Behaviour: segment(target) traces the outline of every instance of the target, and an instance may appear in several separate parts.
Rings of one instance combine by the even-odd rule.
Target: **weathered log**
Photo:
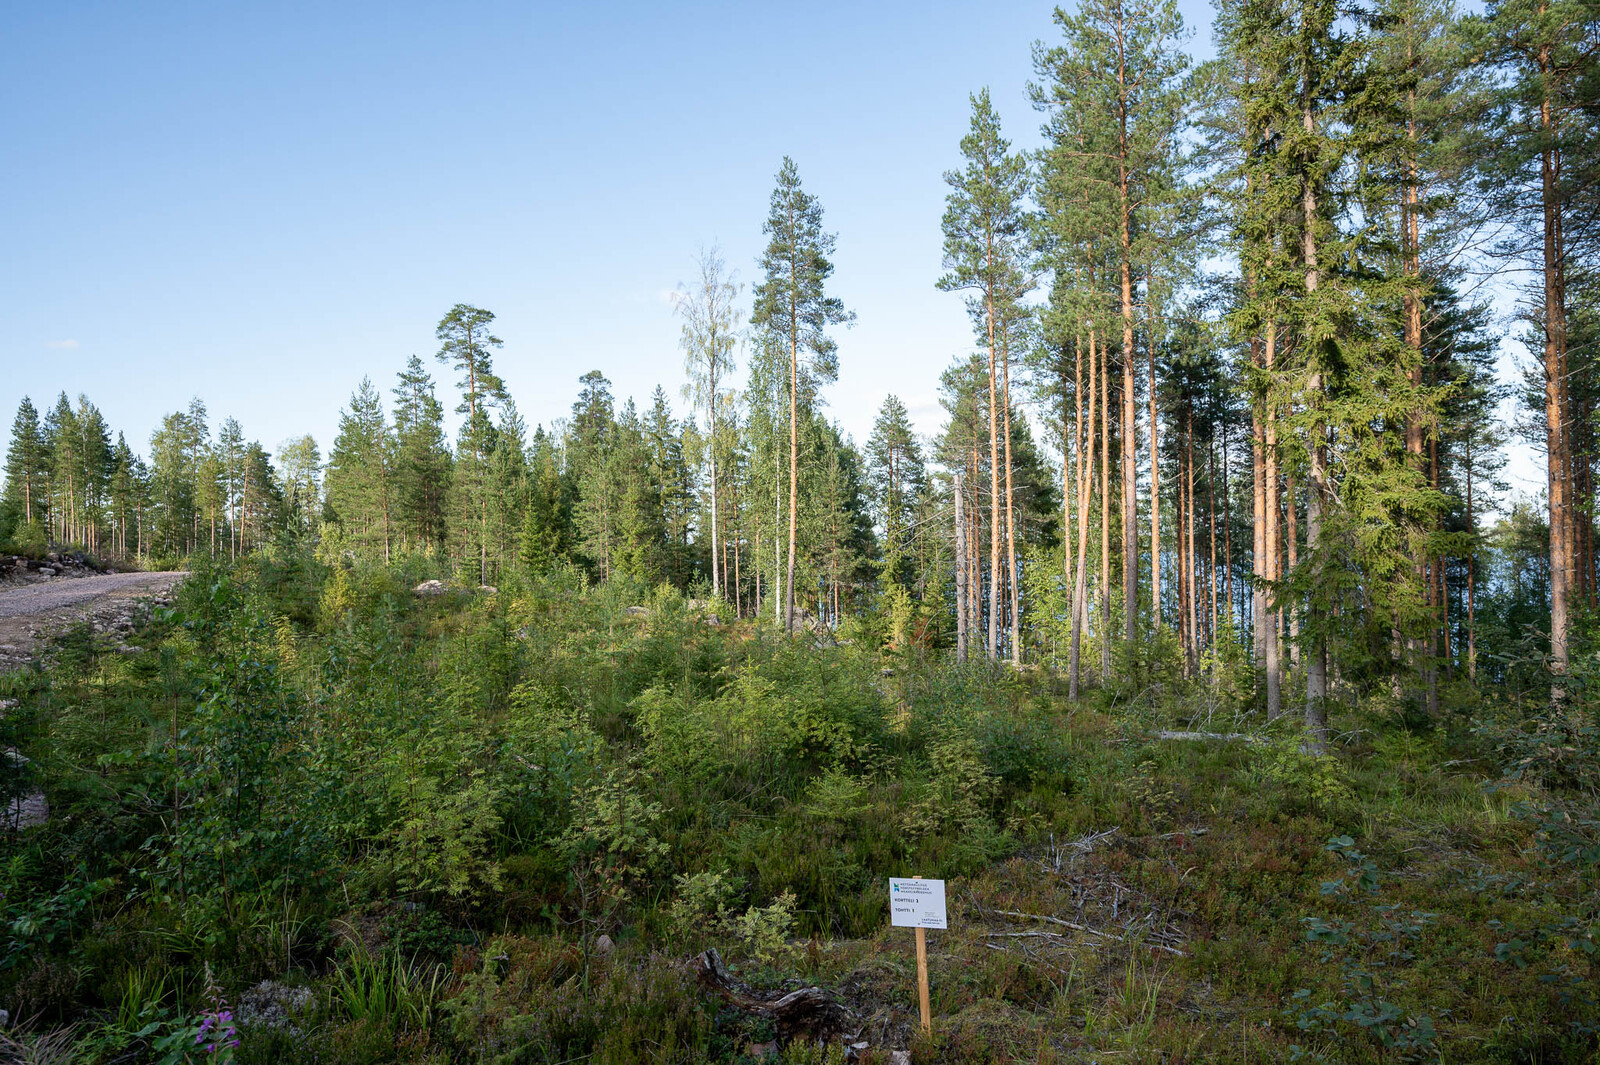
[[[697,974],[701,983],[741,1011],[771,1020],[775,1023],[779,1042],[785,1044],[796,1038],[811,1042],[831,1043],[854,1037],[858,1028],[850,1011],[829,992],[817,987],[803,988],[772,999],[766,998],[733,976],[728,970],[716,949],[711,948],[696,957]]]

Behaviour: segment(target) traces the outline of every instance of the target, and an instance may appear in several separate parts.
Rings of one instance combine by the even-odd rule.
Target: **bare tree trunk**
[[[1469,535],[1472,539],[1467,561],[1467,665],[1469,682],[1476,682],[1475,582],[1475,566],[1477,546],[1474,508],[1472,455],[1470,444],[1465,463],[1466,479],[1466,518]]]
[[[1208,440],[1207,449],[1208,470],[1207,481],[1208,524],[1208,559],[1207,584],[1210,601],[1210,615],[1207,642],[1208,647],[1213,646],[1220,625],[1217,570],[1217,530],[1215,489],[1216,485],[1214,453],[1214,440]]]
[[[1160,529],[1161,515],[1159,489],[1159,431],[1156,372],[1156,327],[1152,279],[1147,275],[1146,284],[1149,307],[1150,333],[1148,341],[1148,382],[1150,478],[1151,592],[1151,607],[1153,627],[1158,632],[1162,625],[1161,587],[1161,546]]]
[[[1322,607],[1314,590],[1307,603],[1307,619],[1311,642],[1307,650],[1307,697],[1305,720],[1308,746],[1319,754],[1327,747],[1327,650]],[[1310,480],[1307,515],[1307,551],[1314,566],[1322,566],[1322,542],[1323,505],[1327,496],[1326,437],[1316,409],[1309,445]],[[1317,204],[1315,188],[1308,174],[1302,188],[1303,234],[1303,254],[1307,297],[1314,302],[1319,280],[1315,226]],[[1308,403],[1320,409],[1323,383],[1319,351],[1310,351],[1309,356],[1312,370],[1308,386]],[[1303,112],[1303,126],[1308,137],[1315,134],[1315,117],[1308,104]]]
[[[1063,446],[1062,489],[1062,508],[1063,579],[1065,587],[1070,588],[1074,585],[1074,571],[1072,563],[1072,527],[1071,520],[1073,499],[1071,476],[1073,453],[1078,442],[1076,435],[1069,439],[1068,434],[1067,385],[1064,363],[1061,376],[1062,414],[1061,437]],[[1079,404],[1078,419],[1081,428],[1081,398],[1076,387],[1072,393]],[[1078,385],[1081,389],[1081,351],[1078,357]]]
[[[1224,563],[1222,575],[1224,594],[1230,626],[1237,633],[1239,627],[1235,623],[1234,587],[1232,565],[1231,510],[1231,483],[1227,426],[1225,421],[1222,426],[1220,459],[1223,503]]]
[[[1263,585],[1270,571],[1267,561],[1268,550],[1266,532],[1266,483],[1264,398],[1256,397],[1252,404],[1251,447],[1252,473],[1252,580],[1250,590],[1250,601],[1252,632],[1252,651],[1255,668],[1264,688],[1268,634],[1267,598]],[[1260,341],[1252,336],[1250,343],[1252,365],[1261,367]]]
[[[957,662],[966,662],[968,651],[967,613],[967,546],[963,475],[961,469],[956,469],[954,476],[952,511],[954,518],[955,583],[957,635],[956,656]]]
[[[1020,581],[1017,567],[1014,494],[1009,393],[1009,350],[1002,333],[1002,359],[1003,385],[1005,492],[1007,565],[1010,589],[1010,624],[1011,658],[1013,666],[1021,668],[1022,660],[1020,633]]]
[[[997,378],[993,295],[986,294],[988,339],[988,366],[990,461],[990,551],[987,638],[987,655],[992,660],[998,658],[999,628],[999,616],[1003,600],[1000,570],[1002,534],[1000,500],[999,392]]]
[[[1191,557],[1188,547],[1188,530],[1191,518],[1188,507],[1187,480],[1188,463],[1183,445],[1188,429],[1188,418],[1180,424],[1177,450],[1176,521],[1178,636],[1183,655],[1183,674],[1186,679],[1192,676],[1192,634],[1189,605],[1190,587],[1188,576]]]
[[[1095,335],[1091,326],[1088,335],[1090,367],[1087,416],[1085,420],[1082,387],[1082,351],[1077,354],[1077,430],[1074,434],[1078,441],[1078,546],[1076,579],[1074,586],[1069,685],[1069,696],[1074,699],[1078,697],[1081,673],[1080,662],[1081,639],[1087,616],[1087,551],[1089,538],[1088,525],[1090,494],[1093,476],[1094,430],[1097,373],[1096,368]]]
[[[1131,650],[1137,639],[1137,624],[1139,576],[1139,544],[1137,528],[1137,414],[1133,336],[1134,330],[1132,222],[1133,200],[1131,189],[1128,99],[1130,91],[1126,62],[1127,47],[1125,15],[1118,4],[1116,33],[1118,54],[1119,120],[1118,168],[1121,314],[1122,320],[1122,395],[1121,454],[1124,620],[1125,639]]]
[[[1265,517],[1263,567],[1267,581],[1274,582],[1280,580],[1279,481],[1277,434],[1277,411],[1272,378],[1275,368],[1276,344],[1276,321],[1269,319],[1266,326],[1264,360],[1269,382],[1264,415],[1263,444],[1263,500]],[[1267,711],[1269,720],[1275,719],[1283,713],[1281,645],[1282,612],[1278,604],[1279,596],[1275,592],[1263,596]]]
[[[1541,159],[1543,242],[1543,289],[1545,405],[1547,428],[1547,466],[1550,549],[1551,616],[1550,623],[1550,666],[1553,676],[1552,703],[1558,705],[1566,700],[1564,679],[1569,670],[1569,602],[1572,579],[1571,511],[1569,493],[1571,462],[1566,416],[1569,404],[1567,377],[1567,347],[1560,192],[1561,155],[1552,142],[1558,122],[1548,89],[1541,103],[1541,127],[1547,140]],[[1548,82],[1554,71],[1550,45],[1540,47],[1537,66]]]
[[[1193,445],[1193,414],[1192,407],[1186,413],[1185,447],[1186,451],[1185,472],[1183,489],[1186,498],[1185,531],[1185,552],[1188,560],[1186,568],[1187,628],[1187,669],[1190,676],[1196,676],[1199,671],[1198,657],[1200,648],[1199,618],[1199,584],[1197,572],[1198,555],[1196,545],[1195,467]]]
[[[1102,391],[1100,436],[1101,480],[1101,581],[1102,627],[1100,635],[1101,683],[1107,683],[1111,670],[1111,633],[1113,629],[1113,609],[1111,600],[1110,539],[1109,439],[1110,435],[1109,410],[1111,397],[1110,390],[1108,347],[1102,346],[1100,352],[1101,371],[1100,378]]]
[[[787,567],[784,596],[785,608],[785,630],[793,633],[795,620],[794,583],[796,568],[796,550],[798,526],[797,494],[798,490],[798,337],[791,331],[790,415],[789,523]],[[791,323],[795,322],[796,308],[791,294]]]

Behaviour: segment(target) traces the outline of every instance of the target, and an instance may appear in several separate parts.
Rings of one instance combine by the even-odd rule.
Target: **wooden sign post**
[[[913,878],[889,878],[892,926],[914,928],[921,1025],[923,1033],[931,1033],[931,1009],[926,944],[926,928],[947,929],[945,881]]]

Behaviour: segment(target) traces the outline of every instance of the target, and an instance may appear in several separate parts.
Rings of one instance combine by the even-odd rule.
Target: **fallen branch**
[[[994,910],[998,915],[1035,920],[1068,928],[1083,933],[1119,942],[1128,942],[1127,937],[1103,931],[1053,916],[1033,914],[1016,911]],[[1186,957],[1185,953],[1176,948],[1158,943],[1145,942],[1146,946],[1171,953],[1177,956]],[[1043,933],[1047,936],[1052,934]]]
[[[1220,733],[1189,731],[1157,731],[1153,737],[1159,740],[1224,741],[1262,742],[1262,738],[1253,734],[1231,733]]]

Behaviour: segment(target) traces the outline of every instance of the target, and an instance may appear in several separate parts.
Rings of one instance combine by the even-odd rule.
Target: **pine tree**
[[[1587,0],[1495,0],[1475,25],[1481,53],[1507,74],[1497,112],[1490,119],[1493,150],[1480,153],[1488,197],[1519,229],[1521,237],[1500,248],[1503,257],[1534,262],[1540,269],[1532,300],[1538,311],[1537,341],[1544,377],[1543,412],[1550,535],[1550,658],[1554,701],[1565,699],[1562,679],[1570,669],[1570,613],[1589,567],[1580,557],[1579,514],[1591,508],[1582,492],[1576,444],[1580,420],[1572,406],[1570,266],[1593,252],[1594,187],[1600,163],[1600,130],[1593,120],[1594,90],[1600,75],[1600,10]]]
[[[1011,657],[1020,666],[1020,585],[1017,577],[1014,484],[1010,447],[1010,371],[1015,337],[1028,315],[1021,302],[1033,285],[1028,253],[1029,225],[1024,203],[1029,184],[1028,164],[1022,155],[1009,153],[1010,143],[1003,136],[987,88],[973,96],[970,131],[960,144],[966,168],[945,174],[950,187],[943,221],[945,274],[939,281],[940,289],[973,291],[968,307],[988,356],[990,475],[990,601],[987,648],[990,659],[999,655],[999,623],[1003,602],[1009,602]],[[1002,535],[1008,557],[1003,579],[1000,556]]]
[[[782,613],[786,630],[793,631],[795,616],[794,592],[799,515],[798,496],[800,468],[800,410],[810,410],[820,385],[837,379],[836,342],[826,333],[829,326],[853,323],[855,314],[846,311],[839,299],[826,295],[825,284],[833,271],[832,256],[837,238],[822,229],[822,205],[803,190],[795,163],[785,156],[771,197],[769,215],[763,229],[770,241],[759,262],[765,279],[756,288],[751,324],[769,335],[769,341],[787,348],[789,367],[787,390],[789,410],[788,547]]]
[[[493,373],[490,349],[502,346],[503,342],[488,331],[495,317],[490,311],[459,303],[446,314],[435,331],[441,345],[437,358],[457,371],[462,398],[456,412],[467,416],[458,441],[458,459],[453,486],[460,502],[462,548],[475,543],[478,558],[480,583],[488,584],[489,510],[488,458],[494,448],[495,430],[488,410],[507,398],[502,381]]]
[[[1035,91],[1036,99],[1051,112],[1049,165],[1063,165],[1074,178],[1066,187],[1103,200],[1112,217],[1113,261],[1121,339],[1121,494],[1124,637],[1131,645],[1138,634],[1139,549],[1137,483],[1137,394],[1135,338],[1140,279],[1149,277],[1154,259],[1174,257],[1171,231],[1160,224],[1162,213],[1171,211],[1182,194],[1175,181],[1180,142],[1195,93],[1187,78],[1188,58],[1178,45],[1185,32],[1174,0],[1084,0],[1076,15],[1056,12],[1064,43],[1036,51],[1036,68],[1050,81]]]

